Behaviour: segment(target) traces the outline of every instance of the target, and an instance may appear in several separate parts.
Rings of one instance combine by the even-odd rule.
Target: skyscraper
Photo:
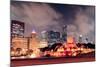
[[[80,35],[79,36],[79,43],[82,43],[82,37],[84,36]]]
[[[31,38],[36,38],[37,36],[37,34],[35,30],[33,30],[31,34]]]
[[[46,36],[48,36],[48,40],[49,44],[53,44],[59,42],[60,38],[60,32],[55,31],[51,30],[52,31],[48,31],[48,35]]]
[[[62,40],[65,41],[67,40],[67,25],[64,25],[62,29],[63,29],[62,36]]]
[[[11,23],[11,37],[15,37],[15,36],[19,37],[23,37],[24,35],[24,25],[26,25],[22,22],[14,20],[12,20]]]
[[[47,40],[47,31],[43,31],[42,30],[41,35],[42,40]]]

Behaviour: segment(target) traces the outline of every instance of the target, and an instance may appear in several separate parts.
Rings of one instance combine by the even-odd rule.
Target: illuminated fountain
[[[46,54],[44,55],[48,54],[52,57],[64,57],[71,56],[69,57],[73,56],[76,56],[82,54],[90,53],[91,52],[95,50],[93,49],[81,47],[77,47],[74,37],[70,36],[71,37],[67,37],[67,41],[61,46],[56,50],[58,51],[53,51],[53,50],[45,52]]]

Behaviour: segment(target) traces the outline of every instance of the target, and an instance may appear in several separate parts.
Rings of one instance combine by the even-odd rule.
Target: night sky
[[[45,31],[52,30],[62,32],[62,27],[65,25],[67,25],[67,32],[68,36],[72,36],[76,38],[77,41],[79,36],[79,35],[83,35],[83,38],[88,38],[90,42],[91,41],[94,42],[95,40],[95,8],[94,6],[82,5],[76,5],[60,4],[42,3],[34,2],[30,2],[16,1],[12,1],[11,4],[11,20],[15,20],[20,21],[25,23],[25,34],[23,35],[28,36],[31,34],[32,30],[35,30],[38,34],[39,36],[42,31],[47,30]]]

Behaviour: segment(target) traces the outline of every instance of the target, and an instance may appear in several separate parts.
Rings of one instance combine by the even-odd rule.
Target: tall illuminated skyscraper
[[[67,26],[65,24],[62,29],[63,29],[62,36],[62,40],[65,41],[67,40]]]
[[[11,37],[15,37],[15,36],[19,37],[23,37],[24,35],[24,29],[25,31],[24,26],[25,24],[22,22],[14,20],[12,20],[11,23]]]
[[[42,30],[41,35],[42,40],[47,40],[47,31],[43,31]]]
[[[33,38],[36,38],[37,34],[35,30],[33,30],[31,34],[32,39]]]
[[[79,36],[79,43],[82,43],[82,37],[84,36],[80,35]]]

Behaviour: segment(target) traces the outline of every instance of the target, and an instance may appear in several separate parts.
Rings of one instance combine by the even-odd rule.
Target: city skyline
[[[20,21],[25,23],[25,32],[24,36],[29,36],[31,34],[32,30],[35,30],[38,34],[39,35],[42,31],[46,30],[46,31],[50,30],[59,31],[57,32],[62,32],[62,29],[63,25],[67,25],[67,35],[72,35],[70,36],[76,37],[77,41],[80,35],[83,35],[84,38],[87,38],[88,37],[90,41],[95,41],[95,7],[93,6],[74,5],[58,4],[45,3],[31,2],[24,2],[12,1],[11,4],[11,12],[12,12],[11,16],[11,20],[15,20]]]

